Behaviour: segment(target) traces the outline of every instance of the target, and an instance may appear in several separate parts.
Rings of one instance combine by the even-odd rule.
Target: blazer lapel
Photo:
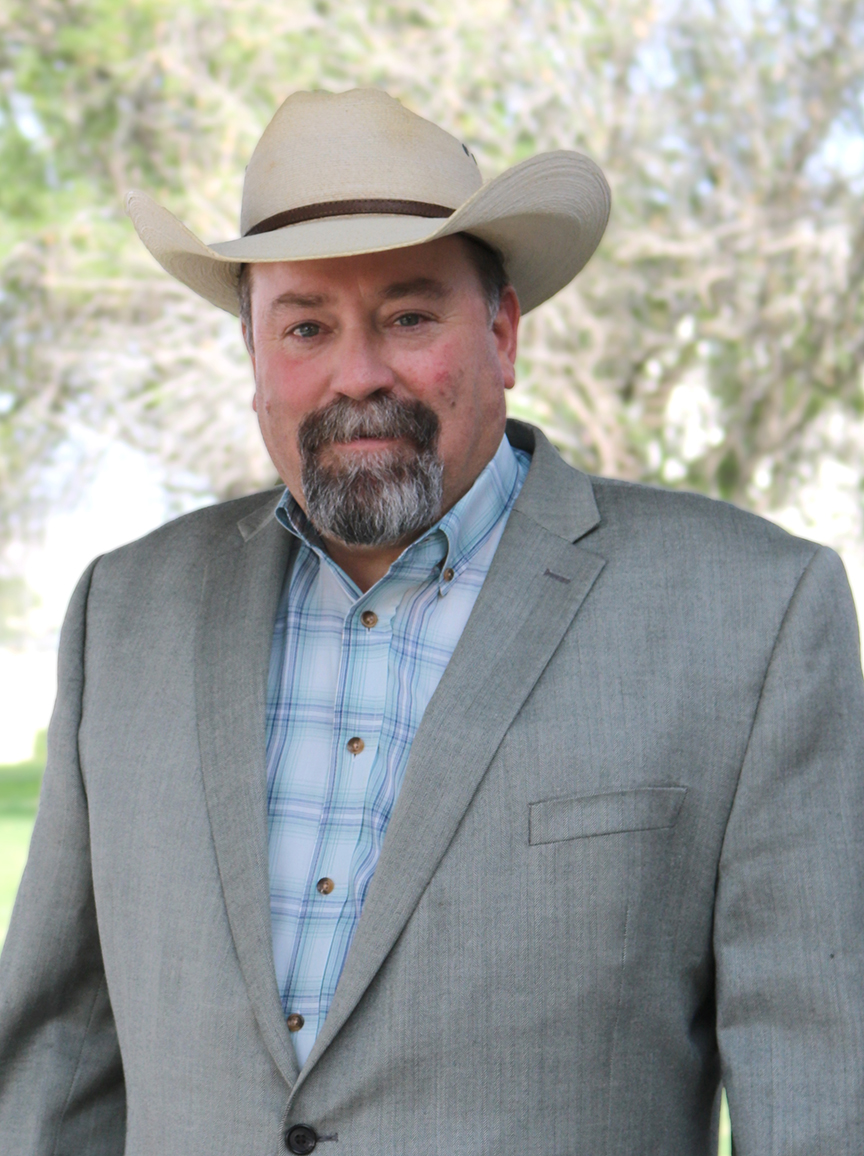
[[[400,934],[446,850],[510,724],[543,671],[606,562],[599,555],[572,543],[600,522],[589,478],[567,467],[540,433],[518,423],[507,423],[510,441],[533,451],[532,467],[511,516],[474,610],[415,736],[403,783],[357,929],[331,1008],[291,1095],[295,1095],[318,1060],[352,1012]]]
[[[295,540],[272,517],[277,499],[273,499],[239,524],[230,545],[212,558],[205,576],[196,655],[196,693],[201,760],[207,805],[230,926],[239,960],[262,1036],[281,1074],[290,1085],[296,1079],[298,1064],[287,1030],[275,976],[270,915],[266,787],[265,702],[267,673],[276,608]]]

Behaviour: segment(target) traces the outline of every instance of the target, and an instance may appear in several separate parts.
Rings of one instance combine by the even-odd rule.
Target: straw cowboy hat
[[[415,245],[464,231],[499,249],[524,313],[564,287],[585,266],[603,235],[610,209],[610,191],[604,175],[593,161],[573,151],[555,151],[532,157],[484,184],[474,158],[460,141],[379,90],[361,89],[340,94],[298,92],[283,102],[258,142],[247,169],[242,198],[240,238],[206,245],[172,214],[139,190],[127,194],[127,210],[143,243],[167,272],[222,309],[238,314],[237,276],[241,263],[291,261],[353,255]]]

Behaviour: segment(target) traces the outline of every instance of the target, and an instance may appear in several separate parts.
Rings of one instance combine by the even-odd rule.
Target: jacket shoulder
[[[752,567],[787,565],[798,570],[805,568],[817,552],[831,553],[828,549],[808,540],[796,537],[769,520],[724,501],[688,491],[673,490],[601,477],[590,477],[601,520],[594,537],[600,549],[600,541],[627,547],[637,553],[644,549],[680,565],[684,563],[701,568],[706,565],[720,567],[748,565]]]
[[[174,570],[199,566],[221,550],[241,543],[244,536],[241,523],[257,522],[262,526],[271,516],[285,488],[279,487],[198,509],[168,522],[150,533],[103,556],[98,562],[102,574],[133,569],[157,570],[163,568]]]

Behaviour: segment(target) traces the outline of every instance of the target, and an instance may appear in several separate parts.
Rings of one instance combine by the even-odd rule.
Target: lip
[[[403,439],[396,437],[360,437],[347,442],[330,442],[330,448],[340,452],[356,452],[373,451],[391,447],[400,443]]]

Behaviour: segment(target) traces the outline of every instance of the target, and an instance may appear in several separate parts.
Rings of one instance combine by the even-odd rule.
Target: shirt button
[[[371,630],[378,622],[378,617],[373,610],[366,610],[361,613],[361,621],[364,627]]]
[[[358,735],[349,739],[346,745],[349,752],[356,756],[364,750],[365,744],[363,740]]]
[[[287,1027],[290,1032],[298,1032],[303,1028],[305,1021],[303,1016],[298,1013],[291,1013],[287,1018]]]
[[[454,576],[454,570],[449,567],[443,571],[442,577],[445,582],[449,582],[453,580]]]
[[[328,877],[320,878],[315,886],[318,892],[324,895],[329,895],[334,889],[335,885],[333,880]]]

